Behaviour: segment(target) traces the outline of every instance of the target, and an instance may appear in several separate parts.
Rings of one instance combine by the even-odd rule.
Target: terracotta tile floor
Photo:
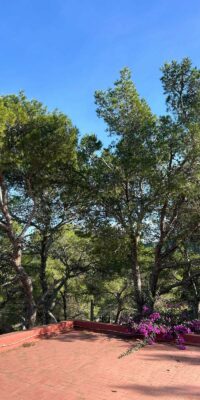
[[[71,331],[71,332],[38,341],[27,347],[20,347],[0,354],[0,400],[115,400],[142,400],[147,399],[176,400],[195,400],[200,399],[200,347],[190,347],[185,351],[178,350],[175,346],[159,344],[147,347],[121,359],[117,357],[130,346],[132,342],[102,334],[83,331]]]

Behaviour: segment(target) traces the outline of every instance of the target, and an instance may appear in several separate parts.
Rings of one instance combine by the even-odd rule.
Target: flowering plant
[[[200,333],[200,320],[193,320],[187,323],[188,328],[189,327],[191,331],[192,332],[196,333]]]
[[[144,339],[139,345],[134,348],[139,349],[147,344],[152,345],[155,341],[157,335],[161,335],[166,340],[175,340],[177,347],[181,350],[185,350],[185,341],[183,335],[191,332],[200,333],[200,320],[187,321],[178,324],[174,324],[172,319],[168,316],[163,316],[158,312],[151,313],[147,305],[143,306],[142,319],[137,323],[135,322],[133,317],[129,317],[126,324],[128,328],[129,332],[133,332],[137,335],[142,335]]]

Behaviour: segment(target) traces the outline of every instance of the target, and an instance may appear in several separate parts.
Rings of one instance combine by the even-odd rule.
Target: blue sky
[[[79,129],[81,134],[95,132],[103,142],[107,143],[104,124],[96,116],[93,96],[95,89],[105,89],[110,86],[117,77],[120,69],[125,66],[130,67],[133,73],[133,79],[141,96],[147,100],[154,112],[159,114],[164,112],[164,103],[160,81],[160,73],[159,69],[164,62],[189,56],[196,66],[200,67],[200,0],[194,0],[53,0],[0,0],[0,94],[15,93],[23,89],[30,98],[34,97],[45,103],[50,109],[57,108],[64,112],[69,116]]]

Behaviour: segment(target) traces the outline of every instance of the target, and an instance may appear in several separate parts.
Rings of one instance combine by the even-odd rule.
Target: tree
[[[135,314],[140,319],[144,304],[148,304],[151,310],[167,298],[188,302],[188,308],[192,317],[198,317],[200,308],[200,258],[199,253],[200,201],[199,188],[200,158],[200,71],[193,67],[190,59],[183,59],[180,63],[173,61],[163,66],[161,80],[166,98],[167,113],[159,118],[154,115],[144,99],[140,98],[132,81],[130,72],[127,68],[123,69],[113,87],[105,91],[96,91],[95,96],[98,116],[106,121],[108,133],[114,138],[111,145],[105,149],[94,134],[84,136],[79,142],[77,130],[65,115],[56,111],[50,112],[40,103],[34,100],[29,101],[23,93],[0,97],[0,249],[1,253],[0,270],[0,311],[3,325],[0,329],[15,329],[20,321],[28,328],[34,325],[37,317],[37,323],[48,323],[63,318],[81,316],[104,321],[118,321],[124,313]]]
[[[199,159],[200,131],[200,120],[199,116],[200,102],[200,71],[193,67],[189,59],[184,59],[181,63],[173,61],[169,64],[165,64],[162,70],[163,75],[161,79],[166,97],[167,108],[170,114],[160,118],[158,125],[157,147],[159,156],[157,162],[160,172],[160,178],[158,178],[158,183],[160,190],[156,211],[157,221],[157,242],[155,248],[155,260],[150,283],[152,298],[154,302],[157,294],[162,293],[166,293],[171,289],[173,285],[169,285],[162,288],[158,287],[159,276],[167,269],[171,266],[172,271],[175,264],[178,269],[178,258],[182,249],[182,244],[199,229],[199,219],[194,207],[194,199],[197,200],[198,194]],[[179,280],[174,286],[181,285]],[[187,270],[188,265],[188,261],[185,265]],[[184,262],[180,258],[179,263]],[[184,278],[181,283],[184,285]],[[192,281],[192,275],[189,280]]]
[[[58,112],[48,113],[41,103],[34,100],[30,101],[21,92],[18,97],[14,95],[2,97],[1,102],[1,131],[0,186],[0,227],[8,237],[12,251],[10,262],[24,290],[27,305],[26,322],[27,327],[34,325],[36,318],[36,306],[33,291],[32,281],[22,264],[22,253],[25,237],[31,231],[31,224],[36,213],[39,194],[53,186],[55,191],[64,170],[66,172],[76,161],[76,156],[75,149],[77,137],[77,131],[73,126],[70,120],[64,115]],[[22,221],[21,225],[18,221]]]
[[[97,106],[97,114],[104,119],[108,126],[108,130],[111,135],[115,135],[115,140],[109,148],[105,150],[96,162],[100,171],[97,186],[101,188],[96,204],[100,213],[104,210],[104,218],[120,227],[129,240],[130,250],[130,261],[132,268],[135,301],[140,315],[144,302],[148,302],[152,308],[158,296],[173,289],[173,284],[160,288],[163,274],[170,265],[174,266],[180,243],[187,235],[191,225],[183,223],[186,206],[192,198],[197,186],[199,166],[199,70],[193,69],[189,60],[183,60],[180,64],[173,62],[164,66],[162,79],[164,90],[167,95],[167,104],[172,114],[156,119],[151,112],[145,101],[140,99],[131,80],[130,72],[126,68],[121,71],[120,78],[114,85],[114,89],[109,89],[105,92],[99,91],[94,94]],[[144,275],[142,266],[140,262],[141,257],[142,243],[152,242],[152,261],[149,265],[148,278],[143,280]],[[179,286],[181,282],[176,282],[174,287]],[[193,229],[197,228],[196,224]]]
[[[117,136],[118,138],[112,146],[102,154],[102,159],[99,161],[102,165],[102,180],[105,186],[101,199],[107,216],[115,221],[129,238],[129,244],[130,248],[129,252],[133,280],[135,301],[140,313],[145,300],[142,288],[138,249],[144,230],[144,221],[150,212],[152,207],[151,192],[152,181],[155,179],[156,161],[154,146],[154,138],[156,130],[155,118],[144,100],[139,98],[131,78],[130,71],[126,68],[121,71],[120,78],[114,85],[114,89],[109,89],[105,92],[99,91],[95,93],[96,104],[98,105],[97,112],[99,116],[103,117],[107,124],[110,134]]]

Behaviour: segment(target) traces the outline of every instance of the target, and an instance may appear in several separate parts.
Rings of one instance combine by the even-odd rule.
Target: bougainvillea
[[[200,333],[200,320],[191,320],[193,321],[189,321],[187,324],[188,327],[190,328],[191,332],[198,333]]]
[[[147,344],[152,345],[154,342],[158,334],[163,340],[170,341],[175,341],[177,347],[181,350],[185,350],[185,344],[184,335],[191,332],[200,333],[200,320],[186,321],[179,324],[173,324],[173,318],[171,318],[167,315],[162,315],[158,312],[150,313],[148,306],[144,306],[143,309],[142,318],[139,323],[135,322],[133,317],[129,317],[126,321],[122,321],[122,324],[125,324],[128,328],[129,332],[132,332],[144,338],[133,349],[133,351],[143,347]],[[128,350],[128,354],[132,351]],[[122,356],[127,354],[125,352]]]

